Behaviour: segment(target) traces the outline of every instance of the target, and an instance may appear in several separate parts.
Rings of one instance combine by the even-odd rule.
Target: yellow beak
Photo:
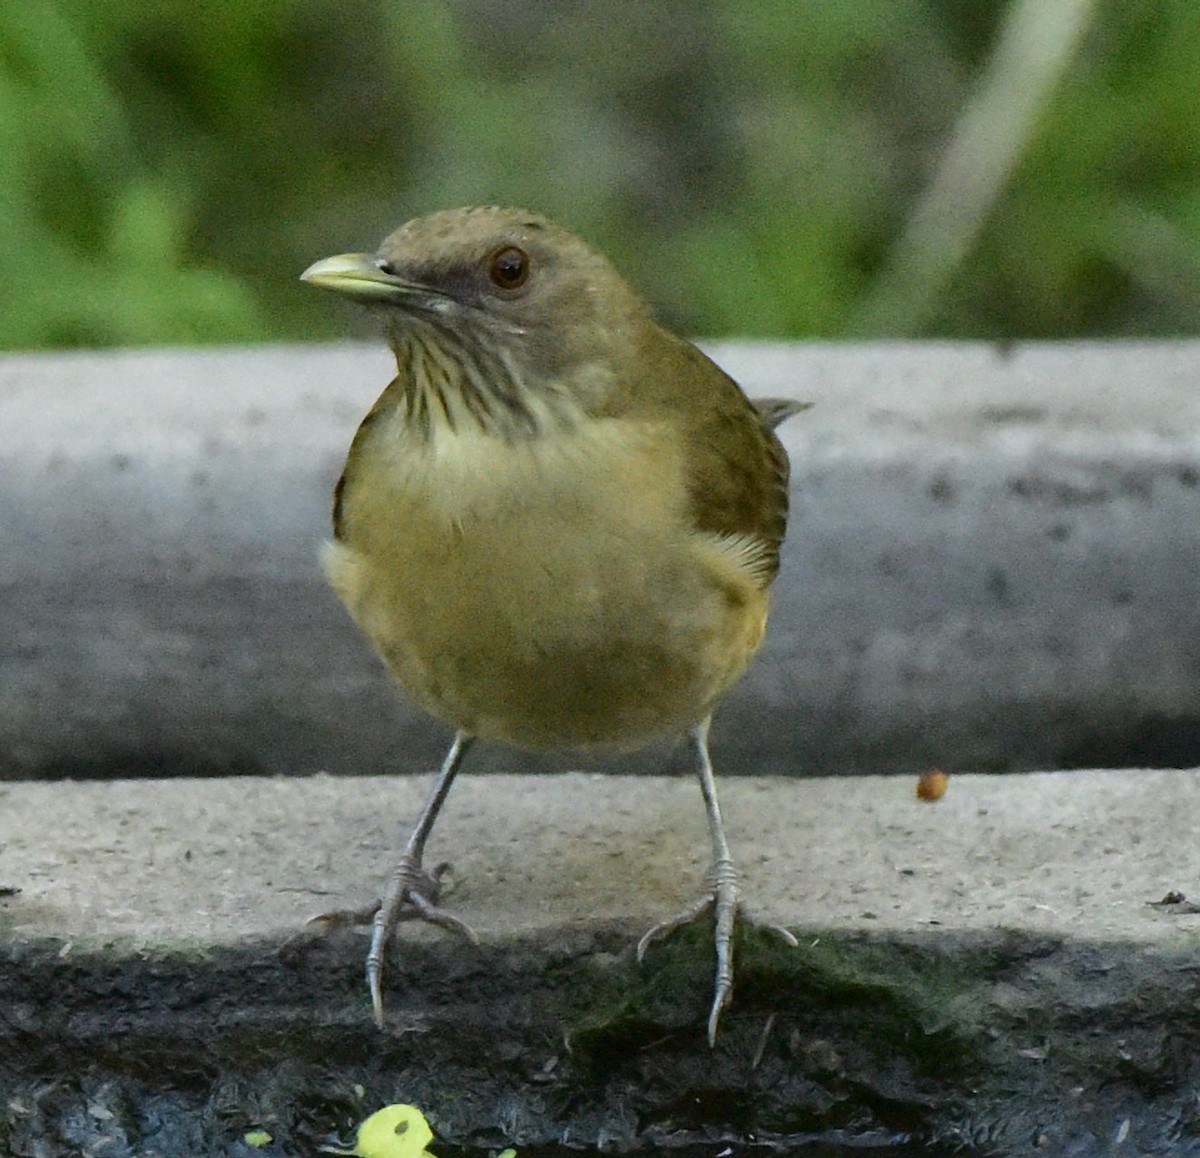
[[[300,275],[300,279],[317,286],[341,293],[360,301],[397,301],[417,292],[429,294],[428,287],[409,282],[388,273],[380,268],[374,255],[362,253],[348,253],[334,256],[315,262]]]

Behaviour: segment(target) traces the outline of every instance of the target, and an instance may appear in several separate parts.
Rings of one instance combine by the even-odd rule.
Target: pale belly
[[[403,687],[431,713],[472,734],[529,749],[605,744],[635,746],[665,732],[680,731],[706,717],[718,696],[739,676],[761,640],[767,611],[767,595],[707,539],[674,527],[653,529],[546,517],[498,522],[463,533],[416,526],[382,551],[369,553],[330,543],[324,562],[332,584]]]

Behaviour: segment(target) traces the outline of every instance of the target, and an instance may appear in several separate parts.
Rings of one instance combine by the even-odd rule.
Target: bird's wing
[[[705,374],[704,406],[692,409],[687,451],[688,487],[696,528],[734,542],[747,567],[765,588],[778,572],[780,547],[785,533],[788,508],[789,462],[784,448],[772,428],[804,406],[770,399],[764,408],[751,403],[734,381],[692,346],[704,366],[696,365],[693,372]]]

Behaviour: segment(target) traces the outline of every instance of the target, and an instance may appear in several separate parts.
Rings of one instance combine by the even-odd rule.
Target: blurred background
[[[0,347],[10,349],[335,338],[361,332],[357,317],[296,281],[314,258],[373,246],[404,219],[438,208],[483,201],[519,204],[555,217],[605,249],[673,325],[692,335],[789,338],[1167,336],[1200,331],[1200,4],[1193,0],[657,0],[209,0],[205,1],[7,0],[0,11]]]

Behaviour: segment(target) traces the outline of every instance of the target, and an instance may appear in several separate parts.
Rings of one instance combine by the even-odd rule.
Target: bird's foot
[[[408,888],[408,895],[402,894],[394,924],[407,920],[423,919],[420,902],[412,902],[412,895],[417,894],[440,915],[448,916],[437,908],[445,877],[452,871],[449,862],[442,862],[430,873],[418,865],[402,861],[394,871],[389,881],[389,889],[394,879],[401,878]],[[384,902],[377,900],[361,908],[332,910],[310,918],[305,927],[319,926],[318,932],[328,929],[353,928],[372,925]],[[456,919],[449,916],[451,923]]]
[[[376,1025],[382,1029],[384,1021],[382,993],[383,958],[388,943],[399,924],[406,920],[422,920],[464,937],[473,944],[479,943],[476,934],[465,922],[438,907],[442,878],[449,866],[441,863],[432,874],[425,872],[417,858],[410,854],[404,854],[388,881],[382,902],[374,915],[371,943],[366,962],[366,973]]]
[[[637,958],[640,963],[649,945],[696,921],[711,911],[714,916],[714,936],[716,955],[715,989],[707,1025],[707,1035],[710,1047],[714,1045],[720,1016],[732,999],[734,973],[732,944],[735,921],[740,918],[746,925],[772,930],[793,948],[799,944],[793,934],[782,926],[761,922],[748,909],[741,897],[737,874],[731,861],[724,859],[715,864],[711,872],[712,890],[676,914],[656,924],[644,934],[637,946]]]
[[[382,1029],[384,1014],[382,992],[383,960],[387,945],[400,923],[411,920],[420,920],[437,926],[477,944],[479,939],[469,925],[440,907],[439,902],[444,877],[450,866],[443,862],[431,872],[425,871],[416,857],[406,854],[397,865],[389,879],[382,900],[367,908],[326,913],[312,919],[309,924],[319,923],[328,926],[345,926],[372,925],[372,936],[366,962],[366,973],[376,1025]]]

